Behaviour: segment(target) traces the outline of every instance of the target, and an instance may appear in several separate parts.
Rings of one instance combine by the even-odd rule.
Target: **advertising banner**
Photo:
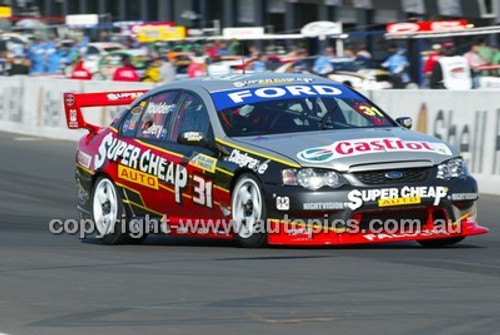
[[[365,93],[378,105],[393,117],[408,116],[413,118],[413,129],[447,141],[456,146],[461,152],[470,170],[477,179],[482,193],[500,194],[500,103],[498,90],[480,90],[458,91],[434,90],[379,90]],[[100,81],[83,81],[47,78],[33,78],[22,76],[0,77],[0,130],[30,135],[70,140],[76,140],[84,134],[84,130],[77,131],[67,129],[63,107],[63,92],[100,92],[152,88],[153,84],[137,83],[123,83]],[[89,122],[104,126],[108,124],[128,106],[84,108],[85,117]]]

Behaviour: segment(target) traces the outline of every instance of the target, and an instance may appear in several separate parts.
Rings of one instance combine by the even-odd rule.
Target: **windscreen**
[[[338,85],[289,85],[284,86],[257,88],[250,88],[213,93],[212,96],[217,109],[219,118],[226,134],[231,137],[268,135],[286,133],[317,131],[341,129],[391,127],[397,126],[390,118],[367,100],[353,91]]]

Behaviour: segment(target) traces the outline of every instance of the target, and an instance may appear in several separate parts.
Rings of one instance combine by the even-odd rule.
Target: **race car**
[[[138,228],[144,228],[144,217],[161,218],[162,231],[174,236],[181,235],[236,240],[244,247],[260,247],[266,245],[340,245],[406,241],[416,241],[425,246],[442,246],[455,243],[467,236],[486,233],[488,229],[477,224],[478,187],[456,148],[436,138],[411,131],[411,118],[391,119],[381,108],[351,88],[324,78],[308,75],[266,73],[181,80],[146,91],[129,91],[94,93],[64,93],[64,102],[67,124],[70,129],[85,128],[90,132],[79,141],[76,156],[77,207],[82,219],[94,220],[100,238],[105,244],[126,243]],[[81,108],[130,104],[126,110],[106,128],[85,121]],[[121,219],[140,224],[117,226]]]

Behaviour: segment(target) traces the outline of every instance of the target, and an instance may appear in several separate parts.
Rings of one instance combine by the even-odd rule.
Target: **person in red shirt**
[[[122,67],[118,68],[115,72],[113,77],[113,81],[119,81],[136,82],[140,81],[140,78],[134,67],[133,67],[131,63],[130,58],[126,57],[128,58],[124,58]]]
[[[193,57],[187,69],[188,77],[191,78],[196,78],[201,77],[205,75],[205,61],[203,57],[199,56],[194,56],[196,57]]]
[[[84,80],[90,80],[92,79],[92,75],[84,66],[84,58],[80,57],[77,62],[71,74],[71,79]]]
[[[436,63],[441,56],[440,52],[441,48],[441,44],[436,44],[432,46],[433,51],[429,54],[427,59],[424,65],[424,73],[428,78],[432,72]]]

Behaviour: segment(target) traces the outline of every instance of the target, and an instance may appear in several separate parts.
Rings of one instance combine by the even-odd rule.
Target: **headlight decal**
[[[464,178],[469,176],[469,172],[463,158],[459,157],[460,158],[455,158],[448,161],[439,165],[438,166],[438,170],[436,178],[440,179],[447,180],[454,178]]]
[[[313,191],[321,188],[325,186],[333,188],[338,188],[345,184],[345,183],[341,176],[337,173],[333,171],[321,170],[311,168],[307,168],[299,170],[291,169],[282,170],[283,185],[299,185],[305,188]]]

